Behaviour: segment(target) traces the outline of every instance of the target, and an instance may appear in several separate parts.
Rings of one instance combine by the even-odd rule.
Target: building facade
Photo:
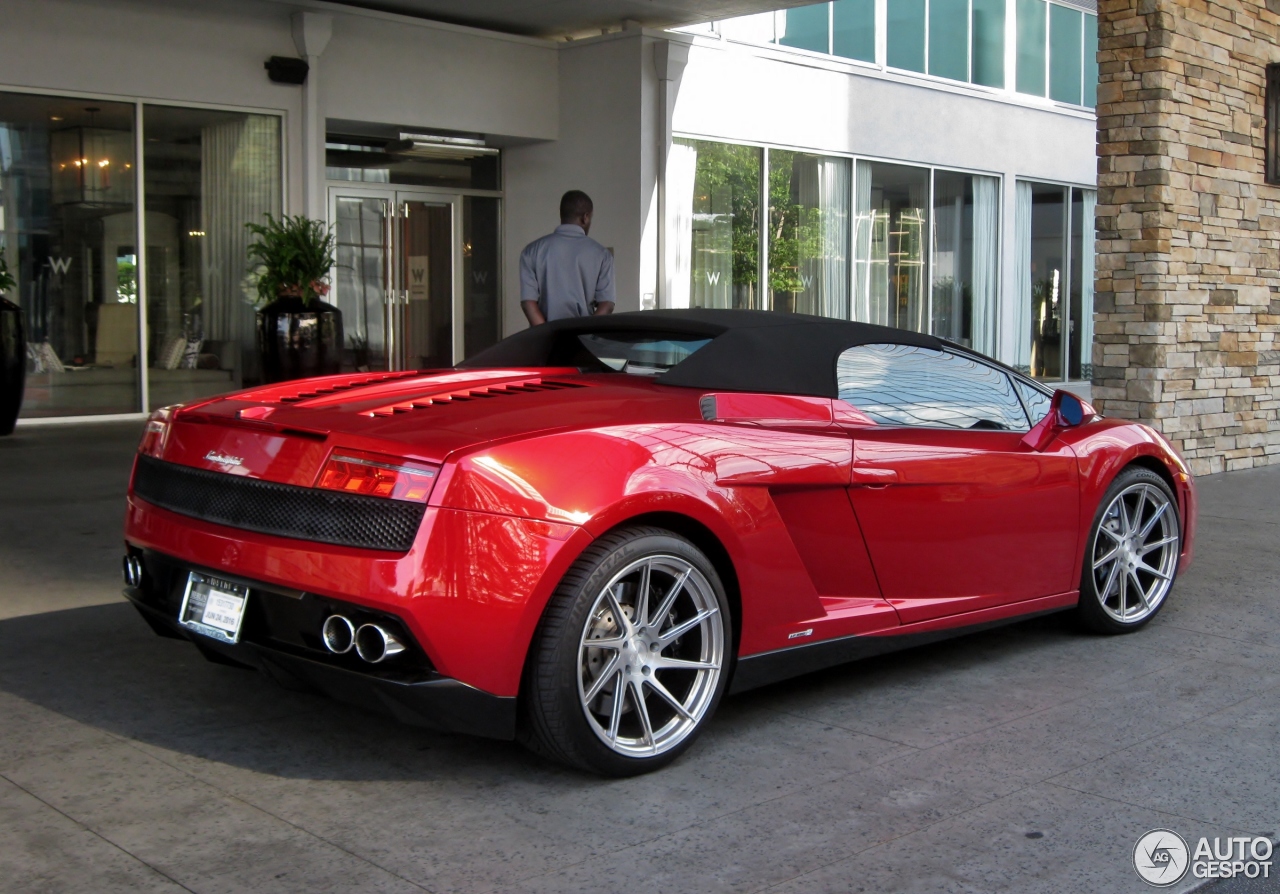
[[[654,307],[744,307],[823,314],[928,331],[972,346],[1045,379],[1087,391],[1099,353],[1094,349],[1095,13],[1088,3],[1047,0],[840,0],[668,32],[630,25],[576,40],[533,38],[324,3],[256,0],[9,0],[0,41],[0,248],[16,276],[30,342],[26,420],[129,414],[233,388],[258,376],[246,224],[283,211],[326,219],[339,240],[331,300],[343,310],[351,368],[448,366],[525,325],[515,289],[519,249],[555,226],[558,197],[568,188],[584,188],[597,202],[592,235],[614,251],[620,311]],[[302,58],[309,67],[303,84],[273,81],[263,64],[272,57]]]
[[[1097,311],[1094,396],[1103,411],[1149,422],[1173,440],[1198,474],[1280,462],[1280,258],[1276,233],[1280,223],[1280,193],[1275,169],[1276,83],[1273,79],[1268,113],[1268,66],[1280,60],[1280,13],[1274,3],[1103,0],[1100,5],[1099,170]],[[1270,179],[1268,183],[1268,126],[1272,129]]]

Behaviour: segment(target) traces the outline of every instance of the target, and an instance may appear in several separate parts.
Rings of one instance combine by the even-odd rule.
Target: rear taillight
[[[156,458],[162,458],[168,438],[172,417],[182,405],[171,405],[156,410],[148,418],[138,450],[139,453]]]
[[[412,502],[426,502],[435,482],[438,466],[360,452],[339,450],[331,456],[322,470],[317,487],[324,489]]]

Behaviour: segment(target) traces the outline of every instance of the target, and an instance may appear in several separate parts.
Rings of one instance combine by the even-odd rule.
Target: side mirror
[[[1059,390],[1055,392],[1051,407],[1056,409],[1058,416],[1058,420],[1062,428],[1068,428],[1080,425],[1084,418],[1084,409],[1083,404],[1077,396],[1064,390]]]
[[[1024,445],[1038,452],[1043,450],[1061,431],[1081,425],[1087,416],[1093,415],[1093,410],[1071,392],[1060,389],[1054,393],[1049,411],[1043,419],[1028,431],[1022,440]]]

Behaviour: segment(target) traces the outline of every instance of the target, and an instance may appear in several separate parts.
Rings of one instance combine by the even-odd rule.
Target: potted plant
[[[20,307],[6,298],[4,294],[16,288],[16,281],[8,269],[3,252],[0,252],[0,436],[12,433],[22,404],[26,369],[26,348]]]
[[[268,213],[265,224],[245,224],[256,240],[248,246],[248,257],[257,265],[248,282],[256,298],[258,342],[264,382],[269,383],[340,372],[344,343],[341,311],[321,299],[329,292],[328,277],[334,262],[335,238],[326,223],[301,216],[284,215],[277,219]]]

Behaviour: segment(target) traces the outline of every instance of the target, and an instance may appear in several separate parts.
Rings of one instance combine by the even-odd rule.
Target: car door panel
[[[889,426],[862,429],[856,433],[849,493],[884,597],[897,609],[904,624],[1062,593],[1076,587],[1079,488],[1077,460],[1068,446],[1058,444],[1039,454],[1020,445],[1021,433]]]

